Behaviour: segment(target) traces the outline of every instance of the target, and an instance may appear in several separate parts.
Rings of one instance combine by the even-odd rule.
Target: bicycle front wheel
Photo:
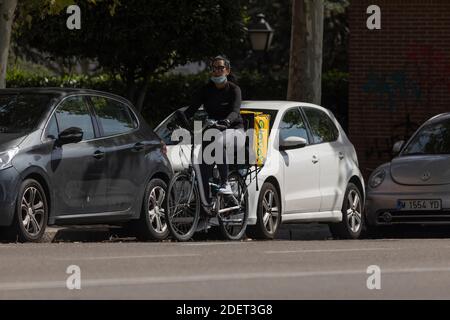
[[[220,227],[223,237],[228,240],[238,240],[242,239],[246,231],[248,220],[248,191],[243,178],[238,172],[231,172],[228,179],[234,195],[222,195],[220,203],[220,209],[232,208],[236,208],[236,209],[220,214],[219,219]]]
[[[200,200],[198,190],[195,184],[193,184],[191,176],[185,172],[180,172],[173,177],[169,185],[167,193],[167,199],[168,203],[166,213],[166,221],[171,234],[177,241],[187,241],[191,239],[197,228],[200,216]]]

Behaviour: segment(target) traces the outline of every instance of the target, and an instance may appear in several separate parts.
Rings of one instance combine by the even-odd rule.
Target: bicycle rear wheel
[[[220,230],[224,238],[228,240],[240,240],[244,236],[248,221],[248,193],[246,185],[241,175],[237,172],[231,172],[229,176],[228,180],[233,191],[234,199],[232,197],[225,195],[221,196],[220,209],[228,208],[238,206],[238,209],[223,213],[219,215]]]
[[[171,234],[177,241],[187,241],[191,239],[197,228],[200,216],[200,200],[198,190],[196,186],[192,184],[191,175],[185,172],[180,172],[173,177],[169,185],[167,193],[167,198],[168,204],[166,212],[166,221]]]

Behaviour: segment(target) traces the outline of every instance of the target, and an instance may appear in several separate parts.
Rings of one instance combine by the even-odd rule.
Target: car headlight
[[[384,180],[386,175],[386,170],[384,169],[382,169],[377,171],[370,177],[369,186],[372,188],[376,188],[380,185],[381,185]]]
[[[0,152],[0,170],[5,169],[11,166],[11,162],[15,155],[18,153],[19,149],[19,148],[15,147],[17,148],[10,149],[6,151]]]

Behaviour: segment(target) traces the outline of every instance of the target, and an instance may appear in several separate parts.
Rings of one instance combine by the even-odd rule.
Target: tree
[[[322,47],[323,49],[323,17],[324,9],[323,0],[293,0],[292,14],[292,30],[290,56],[289,79],[287,96],[288,100],[292,100],[308,102],[317,104],[321,104]]]
[[[245,34],[243,20],[245,13],[241,9],[239,1],[207,0],[188,1],[182,0],[149,0],[145,1],[135,0],[122,1],[115,9],[114,15],[110,14],[110,5],[112,0],[106,0],[96,4],[77,1],[82,13],[82,25],[81,30],[68,31],[63,21],[68,17],[64,13],[43,19],[39,19],[39,12],[33,12],[33,29],[22,29],[16,39],[18,46],[30,48],[47,53],[55,58],[61,57],[70,58],[84,58],[95,59],[104,70],[114,75],[119,75],[127,85],[127,97],[135,103],[138,109],[142,108],[151,77],[163,73],[177,65],[192,61],[196,61],[221,53],[233,54],[244,41]]]
[[[350,4],[348,0],[326,0],[324,3],[324,26],[323,49],[323,72],[327,72],[333,70],[337,70],[347,72],[348,70],[348,43],[350,32],[348,24],[348,19],[347,10]]]
[[[13,23],[20,24],[31,24],[31,17],[28,13],[31,11],[39,10],[41,18],[49,14],[54,14],[58,13],[66,6],[74,2],[71,0],[23,0],[19,2],[16,0],[0,0],[0,88],[5,88],[5,83],[8,59],[11,40],[11,35],[13,27]]]
[[[22,0],[18,2],[13,27],[13,37],[11,45],[13,51],[16,57],[26,57],[32,62],[40,64],[57,74],[64,75],[71,72],[71,68],[77,63],[80,63],[83,68],[86,61],[76,61],[65,56],[56,58],[49,57],[44,53],[28,47],[18,47],[15,43],[15,39],[20,38],[20,32],[29,32],[33,30],[33,25],[42,20],[54,15],[60,15],[65,18],[59,20],[62,24],[69,16],[65,15],[67,8],[76,2],[73,0]],[[87,0],[87,2],[93,5],[107,1],[110,15],[114,14],[116,7],[120,5],[120,0]]]
[[[17,4],[17,0],[1,0],[0,3],[0,88],[5,88],[5,83],[8,59],[10,44],[11,33],[14,14]]]

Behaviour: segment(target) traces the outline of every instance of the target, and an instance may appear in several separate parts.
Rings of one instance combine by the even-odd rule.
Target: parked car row
[[[279,101],[253,102],[243,102],[242,110],[260,111],[271,116],[267,160],[259,176],[260,189],[256,190],[255,182],[250,185],[249,235],[260,238],[273,239],[281,223],[295,223],[316,222],[329,224],[331,232],[335,238],[354,239],[376,233],[379,226],[398,224],[437,224],[450,223],[450,113],[438,115],[425,122],[407,142],[399,141],[392,147],[396,156],[393,160],[378,167],[369,178],[367,190],[358,165],[358,161],[354,147],[331,112],[313,104]],[[155,130],[168,146],[168,155],[175,171],[188,165],[189,146],[171,141],[171,129],[177,121],[175,113],[166,118]],[[207,116],[201,109],[194,118],[199,121]],[[292,137],[301,138],[292,146]]]
[[[172,134],[178,123],[177,113],[171,114],[153,131],[128,100],[115,95],[91,90],[54,88],[38,89],[3,89],[0,94],[0,237],[5,236],[21,241],[40,241],[48,225],[92,224],[122,224],[140,239],[165,239],[168,235],[168,228],[164,218],[166,190],[174,171],[181,170],[189,165],[190,146],[173,141]],[[295,223],[316,222],[329,224],[332,233],[336,238],[357,239],[381,225],[403,223],[450,223],[450,165],[450,114],[439,115],[424,123],[407,142],[398,142],[393,148],[399,154],[392,161],[377,168],[369,178],[367,189],[359,167],[355,149],[338,122],[329,110],[313,104],[281,101],[247,101],[242,103],[242,110],[261,112],[270,116],[267,158],[257,178],[248,184],[248,235],[255,238],[274,239],[281,223]],[[205,120],[206,114],[201,108],[194,116],[194,120]]]

